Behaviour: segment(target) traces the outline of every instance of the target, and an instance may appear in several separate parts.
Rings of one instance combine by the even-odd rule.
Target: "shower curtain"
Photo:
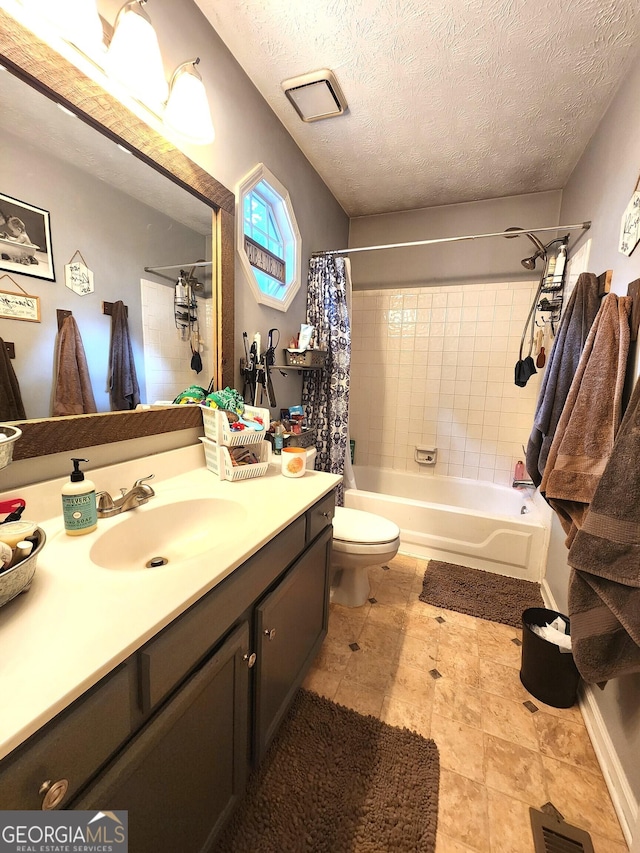
[[[321,256],[310,259],[307,295],[307,323],[315,326],[318,345],[327,350],[327,359],[324,369],[305,372],[302,395],[302,403],[306,413],[308,422],[317,428],[316,448],[317,452],[316,469],[342,475],[349,449],[348,430],[349,394],[351,345],[350,324],[347,300],[350,284],[348,262],[344,259],[331,256]],[[343,504],[343,487],[337,488],[336,497],[339,504]]]

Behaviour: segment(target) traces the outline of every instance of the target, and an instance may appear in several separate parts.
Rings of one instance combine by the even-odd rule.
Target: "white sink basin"
[[[209,553],[212,557],[222,542],[242,534],[249,513],[242,504],[225,499],[209,498],[198,498],[154,506],[152,502],[114,518],[99,521],[99,531],[88,555],[94,564],[107,569],[157,571],[163,567],[177,566],[186,560]]]

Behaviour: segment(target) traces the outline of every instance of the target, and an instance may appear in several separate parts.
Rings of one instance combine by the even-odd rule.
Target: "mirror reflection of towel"
[[[73,316],[69,315],[64,319],[57,337],[56,373],[53,397],[52,416],[58,416],[96,413],[97,409],[92,389],[85,352],[78,327]]]
[[[126,307],[121,300],[113,303],[112,311],[111,340],[109,362],[109,380],[108,384],[112,411],[134,410],[140,401],[139,388],[131,343],[128,326]]]
[[[26,419],[25,411],[17,378],[3,340],[0,337],[0,421],[4,422],[9,421]]]

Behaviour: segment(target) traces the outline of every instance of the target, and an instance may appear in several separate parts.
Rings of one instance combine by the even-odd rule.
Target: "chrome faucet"
[[[149,499],[155,495],[154,490],[145,481],[153,479],[153,474],[137,480],[129,491],[125,489],[121,489],[121,496],[114,500],[108,492],[102,491],[97,493],[97,514],[98,518],[107,518],[122,513],[146,503]]]
[[[532,480],[518,480],[514,479],[512,483],[512,488],[525,488],[525,489],[529,488],[535,490],[536,487]]]

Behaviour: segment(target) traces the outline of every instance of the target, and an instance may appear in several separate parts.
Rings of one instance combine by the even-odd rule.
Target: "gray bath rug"
[[[300,690],[292,708],[258,772],[251,777],[245,799],[239,805],[215,848],[218,853],[285,853],[332,853],[390,851],[394,853],[434,853],[438,807],[439,759],[436,743],[408,730],[390,726],[373,717],[364,716],[305,690]]]
[[[427,566],[419,599],[428,604],[511,626],[515,628],[521,627],[523,611],[530,607],[544,607],[539,584],[524,580],[500,575],[463,566],[431,559]]]

